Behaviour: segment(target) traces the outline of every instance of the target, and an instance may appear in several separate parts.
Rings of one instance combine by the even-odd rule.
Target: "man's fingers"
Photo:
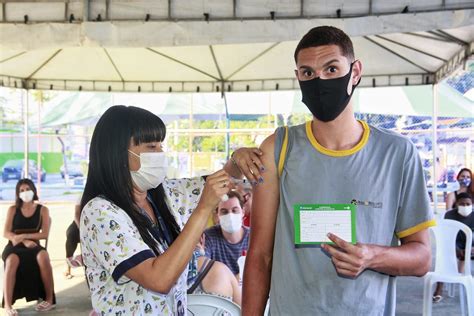
[[[325,244],[323,245],[323,249],[327,251],[331,256],[331,257],[335,258],[340,261],[346,262],[352,265],[353,264],[355,264],[354,260],[352,259],[350,255],[338,248],[333,245]]]
[[[348,252],[355,246],[350,243],[349,243],[335,235],[331,233],[328,233],[328,238],[333,242],[340,248]]]
[[[340,269],[336,268],[337,273],[340,275],[341,275],[352,278],[356,278],[358,274],[350,270],[344,269]]]
[[[332,262],[333,262],[337,269],[343,269],[348,270],[354,272],[358,272],[359,270],[359,268],[349,263],[338,259],[337,257],[333,256],[332,258]]]

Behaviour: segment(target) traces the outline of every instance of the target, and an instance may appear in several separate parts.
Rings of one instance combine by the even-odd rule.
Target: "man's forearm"
[[[395,247],[389,247],[374,245],[369,245],[373,253],[367,268],[386,274],[398,276],[423,276],[428,272],[431,266],[431,249],[426,245],[420,242],[411,242]]]
[[[244,270],[242,308],[242,315],[247,316],[261,316],[264,312],[268,298],[270,285],[271,269],[271,258],[264,259],[266,257],[250,252],[246,261],[246,266]]]

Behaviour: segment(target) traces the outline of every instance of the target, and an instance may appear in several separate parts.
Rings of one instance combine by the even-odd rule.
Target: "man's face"
[[[458,207],[461,206],[471,206],[472,204],[472,200],[469,198],[462,198],[464,199],[459,199],[456,203]]]
[[[245,215],[249,217],[250,213],[252,206],[252,191],[250,190],[248,190],[242,186],[241,187],[240,185],[236,187],[236,191],[241,195],[244,201],[243,210]]]
[[[230,213],[243,215],[243,211],[240,205],[239,200],[235,197],[234,197],[224,202],[220,202],[218,206],[218,209],[217,214],[219,217]]]
[[[340,48],[336,45],[325,45],[321,46],[307,48],[300,50],[297,56],[297,60],[295,73],[298,80],[303,81],[311,80],[318,77],[322,79],[333,79],[342,77],[348,73],[350,69],[351,60],[350,60],[342,54]],[[347,93],[350,95],[352,91],[352,86],[358,83],[361,73],[361,65],[360,61],[355,61],[352,70],[352,77],[347,88]]]

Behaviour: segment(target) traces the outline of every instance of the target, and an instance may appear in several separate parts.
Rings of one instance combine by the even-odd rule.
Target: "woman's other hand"
[[[223,197],[228,193],[233,186],[230,176],[223,170],[221,170],[206,177],[206,181],[199,203],[200,206],[205,208],[210,211],[214,210]]]
[[[14,247],[15,246],[21,243],[25,240],[24,235],[20,234],[16,234],[12,239],[12,243]]]
[[[263,182],[263,178],[262,174],[265,170],[262,162],[260,158],[263,153],[260,149],[256,148],[248,148],[244,147],[238,149],[232,154],[231,159],[232,162],[250,182],[254,185],[258,184]]]
[[[35,248],[37,245],[37,243],[31,240],[23,240],[23,245],[24,243],[25,247],[32,249],[30,248]]]

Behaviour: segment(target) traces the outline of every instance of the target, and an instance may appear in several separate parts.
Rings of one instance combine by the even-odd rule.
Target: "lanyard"
[[[147,199],[150,203],[152,207],[154,213],[156,217],[158,222],[157,225],[168,246],[171,245],[172,241],[173,241],[170,233],[167,226],[164,221],[164,220],[155,204],[151,198],[151,197],[148,193],[147,198]]]

